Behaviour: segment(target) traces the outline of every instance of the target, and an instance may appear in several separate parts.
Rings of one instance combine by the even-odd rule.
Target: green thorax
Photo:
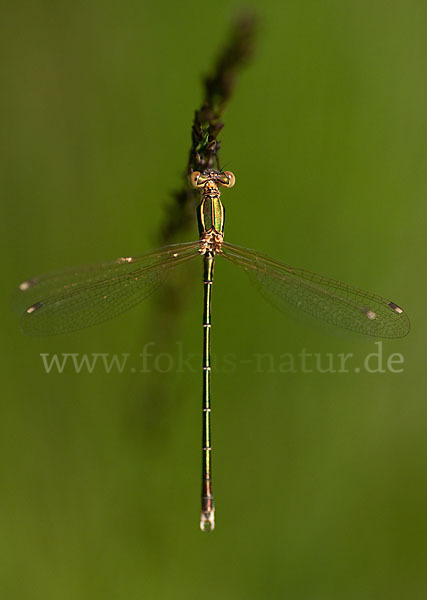
[[[199,234],[201,239],[206,233],[214,231],[222,235],[224,231],[224,222],[225,214],[224,207],[220,198],[220,191],[215,181],[209,180],[203,187],[201,204],[199,205],[198,210]]]

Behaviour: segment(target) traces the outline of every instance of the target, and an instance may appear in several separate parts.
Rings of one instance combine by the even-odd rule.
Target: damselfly
[[[289,266],[257,252],[224,241],[224,209],[220,196],[221,187],[232,188],[235,182],[234,174],[228,171],[207,170],[202,173],[193,172],[190,177],[190,184],[201,192],[201,201],[197,209],[199,228],[199,240],[167,246],[138,257],[124,257],[99,265],[91,265],[27,280],[20,284],[20,308],[23,312],[22,325],[24,333],[31,335],[63,334],[102,322],[127,310],[151,294],[165,278],[171,269],[196,257],[202,257],[204,294],[203,313],[202,473],[201,530],[206,531],[214,529],[214,501],[212,489],[211,446],[211,303],[215,256],[224,258],[242,268],[256,283],[264,295],[280,308],[294,307],[329,324],[370,336],[389,338],[403,337],[409,332],[410,324],[406,313],[395,303],[376,295],[312,272]]]

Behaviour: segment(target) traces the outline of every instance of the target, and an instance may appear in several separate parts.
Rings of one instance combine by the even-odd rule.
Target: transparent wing
[[[39,276],[21,283],[14,303],[16,309],[22,313],[22,331],[29,335],[50,335],[70,332],[103,322],[129,309],[151,294],[164,279],[170,269],[199,255],[200,242],[195,241],[187,243],[166,246],[153,252],[136,257],[123,257],[107,263],[73,268],[62,272]]]
[[[410,329],[410,323],[407,315],[398,305],[379,296],[329,278],[302,269],[298,269],[279,262],[255,251],[224,242],[222,248],[224,257],[244,269],[255,283],[262,294],[281,310],[285,311],[287,307],[293,306],[327,323],[363,334],[377,337],[398,338],[406,336]]]

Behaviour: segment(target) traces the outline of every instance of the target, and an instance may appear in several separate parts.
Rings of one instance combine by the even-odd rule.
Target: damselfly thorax
[[[201,202],[197,210],[200,241],[201,243],[200,250],[201,255],[209,252],[213,254],[220,253],[223,240],[224,231],[225,213],[224,207],[221,201],[221,187],[232,188],[235,183],[235,175],[229,171],[221,172],[213,170],[207,170],[202,173],[196,171],[191,174],[190,178],[190,182],[193,187],[201,190]]]

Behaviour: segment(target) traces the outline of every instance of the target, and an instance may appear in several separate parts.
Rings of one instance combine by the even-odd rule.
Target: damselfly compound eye
[[[189,175],[189,179],[190,183],[193,188],[197,188],[200,187],[199,181],[200,173],[199,171],[194,171]]]
[[[224,187],[232,188],[235,184],[235,176],[232,172],[228,171],[226,171],[225,174],[226,175],[228,179],[228,183],[224,185],[226,186]]]

